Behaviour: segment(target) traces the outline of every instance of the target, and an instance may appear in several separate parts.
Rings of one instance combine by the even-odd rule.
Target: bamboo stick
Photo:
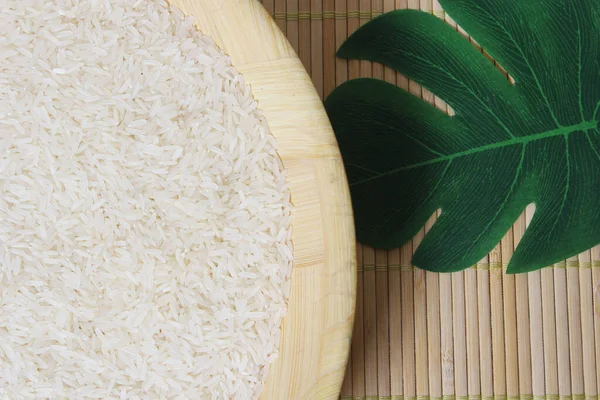
[[[388,264],[388,255],[386,251],[382,250],[377,250],[375,255],[376,267],[377,313],[377,366],[378,390],[377,392],[378,396],[391,396],[390,369],[390,350],[389,327],[389,300],[388,287],[389,283],[388,278],[389,269]]]
[[[492,263],[489,255],[482,260],[482,261],[477,267],[477,292],[478,314],[479,340],[480,376],[480,387],[482,398],[486,399],[493,397],[494,393],[493,365],[492,342],[491,299],[491,285],[490,276],[491,272],[490,268]]]
[[[402,309],[401,286],[401,271],[402,267],[399,248],[388,252],[389,272],[389,310],[390,320],[389,324],[390,338],[390,381],[391,395],[400,396],[403,394],[402,342]]]
[[[360,62],[357,60],[348,60],[348,79],[355,79],[361,76],[360,66]],[[347,23],[348,35],[349,36],[357,30],[360,26],[360,22],[357,14],[353,14],[348,17]],[[359,5],[358,0],[347,0],[347,6],[349,10],[359,10]]]
[[[583,354],[583,369],[584,391],[586,399],[594,399],[598,396],[597,385],[595,351],[594,322],[593,297],[593,286],[591,264],[591,251],[587,251],[579,255],[579,270],[580,292],[582,335],[583,343],[585,347]]]
[[[335,18],[335,26],[336,52],[348,37],[348,24],[346,18]],[[336,62],[336,84],[339,85],[345,82],[348,78],[348,61],[337,57]],[[346,0],[335,0],[335,8],[336,14],[345,14],[347,11],[347,4]]]
[[[439,0],[433,0],[432,8],[433,10],[433,14],[439,18],[444,19],[445,14],[439,2]]]
[[[529,274],[528,279],[529,314],[531,345],[530,343],[531,352],[532,394],[535,396],[541,396],[545,394],[545,373],[544,354],[543,331],[539,328],[543,326],[542,309],[542,296],[541,271],[536,271]]]
[[[519,377],[519,391],[520,395],[532,395],[533,389],[532,390],[531,349],[528,291],[528,275],[524,274],[518,274],[515,279],[516,299],[517,321],[518,353]],[[518,245],[526,229],[526,217],[525,212],[517,221],[514,226],[514,235],[515,247]]]
[[[503,277],[501,245],[499,244],[490,254],[490,303],[491,325],[492,351],[493,379],[493,391],[494,395],[502,398],[506,397],[506,367],[504,321],[503,292]]]
[[[354,328],[352,342],[352,367],[350,372],[352,376],[352,392],[353,396],[361,397],[365,397],[365,380],[364,367],[365,363],[364,334],[364,295],[364,273],[363,246],[359,244],[357,247],[358,275],[357,286],[357,295]]]
[[[503,289],[505,346],[506,386],[506,393],[509,398],[514,397],[519,395],[518,360],[517,325],[516,298],[516,287],[514,275],[504,275]],[[507,233],[501,242],[501,252],[503,264],[503,270],[505,271],[514,249],[514,226]]]
[[[365,386],[366,396],[377,396],[378,373],[377,362],[377,292],[375,274],[375,252],[373,248],[367,246],[363,246],[364,274],[364,312],[363,316],[364,320],[364,340],[365,362],[364,372],[365,374]]]
[[[599,286],[600,280],[600,246],[596,246],[591,250],[592,270],[593,287],[592,289],[593,293],[594,321],[594,336],[595,348],[596,370],[597,393],[600,393],[600,290]]]
[[[408,0],[395,0],[395,5],[396,9],[404,9],[408,8]]]
[[[455,395],[454,341],[453,322],[453,304],[452,281],[452,275],[448,274],[441,274],[439,278],[440,298],[440,312],[441,350],[442,376],[442,396],[447,397],[451,397]]]
[[[370,19],[367,14],[371,11],[371,0],[359,0],[359,21],[361,26],[367,23]],[[361,76],[366,77],[372,77],[373,70],[372,69],[372,62],[364,60],[360,60],[360,66]]]
[[[478,303],[479,301],[477,294],[477,273],[476,268],[470,268],[464,271],[465,277],[466,334],[467,346],[467,366],[468,392],[469,396],[481,395],[479,339]],[[487,263],[487,256],[484,262]]]
[[[414,269],[414,311],[415,343],[415,348],[416,392],[417,396],[429,396],[428,346],[427,339],[427,310],[426,297],[427,295],[425,278],[426,274],[424,270],[418,269]],[[417,234],[413,240],[413,255],[420,244],[424,236],[424,229]]]
[[[401,265],[408,267],[402,269],[401,282],[402,310],[402,358],[403,364],[402,368],[403,374],[403,393],[405,399],[411,399],[416,396],[415,346],[414,304],[413,281],[413,272],[410,266],[413,252],[412,247],[412,243],[408,243],[401,248]]]
[[[569,396],[572,394],[571,385],[569,359],[569,326],[568,321],[567,290],[566,263],[562,262],[555,266],[554,273],[555,303],[556,314],[557,318],[556,322],[557,342],[558,377],[559,393],[560,396]]]
[[[567,286],[569,341],[571,376],[571,388],[573,396],[580,396],[584,394],[583,367],[582,331],[581,318],[581,305],[580,292],[578,262],[578,257],[576,256],[567,260]]]
[[[529,274],[528,281],[530,335],[531,341],[530,347],[531,351],[532,385],[532,394],[535,396],[543,396],[545,393],[545,377],[544,358],[543,331],[539,328],[543,326],[542,309],[542,296],[541,271],[536,271]],[[535,205],[529,205],[525,211],[526,225],[528,227],[533,217],[535,210]]]
[[[439,277],[439,273],[425,272],[426,292],[426,309],[427,315],[426,326],[427,330],[428,370],[427,374],[429,379],[428,384],[429,394],[431,399],[441,399],[443,394],[442,385],[441,336]],[[425,226],[425,233],[427,234],[437,219],[437,212],[427,222]]]
[[[441,335],[440,302],[440,274],[427,272],[426,277],[427,303],[427,319],[428,363],[429,393],[432,399],[439,399],[443,397],[442,378],[442,352]]]
[[[311,0],[298,0],[298,11],[299,19],[298,23],[299,37],[299,50],[298,55],[308,73],[311,74],[311,50],[312,52],[311,43],[311,19],[309,18],[311,14]]]
[[[468,396],[469,392],[468,384],[467,365],[467,343],[466,320],[465,293],[465,270],[452,275],[453,311],[454,350],[455,386],[455,394],[457,398]]]
[[[545,394],[559,394],[558,379],[557,338],[556,333],[556,322],[554,288],[554,272],[553,268],[546,268],[541,271],[542,301],[542,314],[543,323],[542,327],[543,333],[544,357]]]
[[[319,18],[311,18],[310,24],[311,30],[311,76],[316,89],[322,100],[324,93],[323,82],[323,32],[323,20]],[[311,15],[323,15],[323,0],[311,0],[311,7],[310,9]]]
[[[288,40],[297,54],[299,53],[299,22],[298,18],[290,18],[290,15],[298,15],[298,8],[299,0],[287,0],[286,7],[286,35]]]
[[[333,91],[336,85],[336,74],[335,70],[336,64],[336,50],[335,19],[325,19],[323,22],[323,96],[326,97]],[[335,0],[323,0],[323,13],[335,13]]]
[[[284,34],[288,33],[287,32],[287,22],[285,17],[286,13],[287,4],[286,0],[274,0],[274,13],[276,17],[275,19],[277,24]]]

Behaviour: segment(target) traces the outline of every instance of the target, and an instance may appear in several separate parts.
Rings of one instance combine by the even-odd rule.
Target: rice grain
[[[276,143],[247,85],[212,39],[196,31],[191,20],[162,0],[0,0],[0,395],[13,399],[257,399],[279,344],[281,324],[289,294],[292,254],[290,239],[291,204],[285,174],[276,150]]]

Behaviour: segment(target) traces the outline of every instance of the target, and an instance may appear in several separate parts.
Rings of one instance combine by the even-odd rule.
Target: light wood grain
[[[334,399],[339,395],[350,346],[356,291],[356,273],[355,242],[350,198],[344,169],[335,138],[319,97],[306,71],[290,45],[269,15],[256,0],[170,0],[187,15],[192,15],[201,31],[211,36],[231,58],[234,66],[251,86],[253,94],[279,144],[279,152],[287,172],[294,205],[293,220],[294,266],[292,277],[292,289],[287,316],[283,322],[279,357],[271,367],[269,376],[262,399]]]

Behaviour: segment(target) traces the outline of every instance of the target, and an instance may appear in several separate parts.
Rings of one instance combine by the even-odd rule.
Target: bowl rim
[[[249,84],[273,134],[279,143],[279,153],[287,172],[294,207],[292,214],[294,261],[288,310],[282,326],[279,356],[270,367],[268,378],[261,399],[338,399],[350,350],[355,308],[357,278],[355,237],[350,193],[342,160],[332,128],[320,99],[307,72],[283,33],[258,0],[167,0],[188,15],[192,15],[199,30],[212,37],[220,48],[231,58],[233,65]]]

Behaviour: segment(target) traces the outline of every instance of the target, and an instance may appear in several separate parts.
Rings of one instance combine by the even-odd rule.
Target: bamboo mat
[[[597,248],[549,268],[526,275],[513,276],[504,274],[507,263],[534,211],[528,209],[494,251],[474,267],[461,273],[440,275],[413,269],[408,261],[433,219],[411,243],[400,249],[384,251],[358,245],[358,291],[356,317],[351,353],[341,399],[427,400],[597,400],[600,387],[600,249]],[[416,85],[389,69],[369,62],[347,61],[335,59],[335,51],[355,29],[377,15],[398,8],[423,9],[449,21],[436,0],[261,0],[286,34],[309,72],[320,95],[325,96],[346,80],[363,76],[385,79],[442,108],[444,103]]]

